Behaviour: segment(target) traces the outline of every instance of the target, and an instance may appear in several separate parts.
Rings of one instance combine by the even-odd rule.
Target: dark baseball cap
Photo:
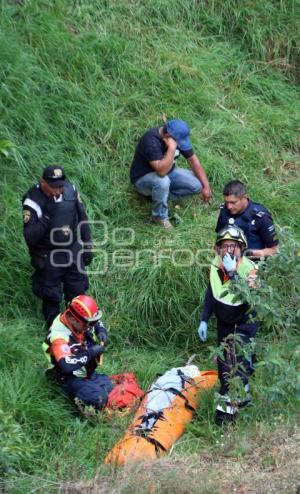
[[[61,166],[53,165],[49,165],[44,169],[42,177],[49,185],[49,186],[54,188],[63,186],[65,183],[65,174],[64,170]]]
[[[190,133],[190,129],[185,121],[178,119],[167,121],[164,127],[166,131],[177,143],[179,150],[186,151],[192,149],[192,145],[189,137]]]

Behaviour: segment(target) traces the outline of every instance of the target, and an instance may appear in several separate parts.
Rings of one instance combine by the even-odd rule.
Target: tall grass
[[[253,2],[248,1],[241,3],[236,0],[216,1],[212,2],[199,0],[199,17],[200,29],[204,27],[204,29],[222,36],[230,36],[239,41],[244,48],[256,59],[281,68],[284,72],[293,74],[299,78],[299,31],[297,27],[299,16],[299,6],[295,0],[290,0],[283,2],[261,2],[257,0]]]
[[[44,380],[41,345],[44,335],[39,302],[32,294],[30,284],[31,269],[26,247],[22,239],[21,196],[39,177],[45,164],[63,164],[69,178],[79,189],[91,219],[98,221],[93,228],[93,238],[101,244],[91,268],[103,274],[90,274],[91,290],[103,308],[112,343],[103,368],[104,373],[134,370],[145,389],[158,373],[185,362],[191,353],[197,352],[196,364],[211,368],[208,345],[199,345],[196,334],[208,273],[208,265],[222,188],[225,182],[238,177],[248,184],[251,197],[270,208],[278,225],[290,225],[293,234],[297,236],[298,219],[295,213],[299,192],[299,158],[297,138],[299,94],[294,78],[297,55],[294,7],[293,2],[267,3],[258,1],[237,6],[236,2],[177,1],[170,9],[170,2],[102,1],[37,0],[20,3],[3,2],[0,8],[1,110],[0,141],[9,140],[14,146],[6,153],[0,151],[1,175],[0,289],[1,301],[1,340],[4,345],[1,360],[0,405],[6,426],[3,435],[11,453],[4,467],[17,482],[10,492],[21,492],[22,481],[29,493],[40,477],[49,489],[57,489],[56,480],[93,476],[105,452],[123,432],[125,424],[117,420],[112,424],[99,420],[96,426],[77,417],[73,406]],[[181,221],[170,235],[154,227],[149,221],[151,205],[137,195],[128,182],[129,167],[137,140],[144,130],[161,122],[164,115],[186,119],[191,126],[193,145],[207,172],[214,191],[214,201],[208,209],[196,198],[184,201],[178,209],[171,205],[171,212],[179,214]],[[183,455],[209,446],[218,433],[212,421],[212,396],[208,396],[182,446],[175,446]],[[200,248],[204,250],[197,263],[188,261]],[[74,460],[74,451],[80,451],[82,470]],[[293,400],[286,400],[288,410],[294,410]],[[209,344],[215,341],[212,323]],[[107,238],[103,232],[104,222],[107,228]],[[246,420],[240,427],[247,430]],[[267,345],[273,345],[273,335]],[[267,373],[262,371],[262,383]]]

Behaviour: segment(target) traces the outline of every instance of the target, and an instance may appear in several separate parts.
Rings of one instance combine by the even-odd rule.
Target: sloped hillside
[[[284,438],[295,425],[299,408],[299,192],[299,37],[295,2],[178,0],[175,4],[165,0],[93,0],[4,0],[0,6],[0,99],[1,233],[0,293],[2,302],[0,320],[1,345],[0,384],[1,491],[11,493],[74,492],[74,483],[88,493],[86,482],[98,475],[110,486],[116,476],[101,466],[106,452],[125,431],[131,417],[106,420],[101,417],[84,417],[44,379],[45,364],[41,346],[45,335],[40,304],[31,292],[30,279],[32,270],[22,233],[21,197],[38,179],[45,164],[63,164],[69,179],[77,185],[93,224],[93,236],[98,248],[90,272],[91,292],[102,306],[111,341],[101,372],[134,371],[142,387],[146,389],[158,374],[186,362],[191,354],[196,353],[195,363],[202,368],[214,368],[216,336],[214,322],[210,325],[208,342],[200,345],[196,330],[205,289],[217,215],[224,184],[235,177],[247,182],[251,197],[271,210],[281,238],[282,252],[266,272],[267,279],[260,307],[264,322],[257,344],[258,366],[253,382],[253,406],[244,412],[228,439],[236,438],[241,447],[231,448],[227,466],[239,477],[239,459],[245,455],[245,469],[252,469],[248,445],[259,452],[260,422],[271,436],[280,424]],[[208,175],[214,194],[211,206],[204,206],[197,197],[170,208],[177,215],[176,226],[170,234],[150,224],[150,203],[141,199],[129,184],[129,169],[137,139],[147,129],[160,123],[164,117],[185,119],[190,125],[192,143]],[[207,394],[191,426],[163,464],[179,466],[189,476],[189,461],[199,472],[198,455],[206,462],[205,476],[220,468],[220,480],[207,492],[232,491],[252,493],[248,473],[244,490],[239,483],[231,484],[223,467],[223,431],[214,426],[214,393]],[[278,456],[268,452],[258,467],[259,486],[272,480],[273,466],[280,468],[284,447],[279,446]],[[145,479],[149,492],[170,492],[172,484],[168,477],[165,488],[153,486]],[[141,472],[137,472],[137,482],[114,492],[141,492],[139,485]],[[289,490],[279,492],[297,492],[293,481]]]

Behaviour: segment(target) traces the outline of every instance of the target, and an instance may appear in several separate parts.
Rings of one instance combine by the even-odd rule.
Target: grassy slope
[[[199,346],[195,333],[207,275],[206,268],[175,267],[169,258],[154,270],[149,253],[141,254],[138,267],[116,267],[111,254],[126,245],[126,232],[114,231],[117,227],[134,228],[133,252],[146,250],[210,248],[223,183],[232,178],[240,178],[248,183],[251,196],[271,208],[279,225],[289,225],[296,232],[297,218],[293,213],[299,192],[299,170],[296,135],[299,98],[291,67],[296,61],[293,3],[275,8],[256,1],[256,15],[236,8],[235,2],[213,3],[215,10],[204,2],[179,2],[170,9],[169,2],[95,2],[58,1],[53,2],[29,1],[22,6],[3,4],[1,14],[0,54],[2,64],[0,98],[2,114],[0,138],[12,140],[15,148],[8,159],[1,159],[3,183],[0,213],[3,217],[2,248],[6,260],[1,266],[0,292],[8,302],[2,311],[7,352],[2,360],[1,400],[6,420],[3,434],[15,429],[9,456],[25,473],[55,480],[93,475],[105,452],[122,432],[125,424],[118,422],[94,427],[74,417],[70,406],[47,387],[42,374],[43,360],[39,347],[43,336],[38,302],[31,293],[29,281],[30,271],[27,252],[21,240],[20,197],[36,179],[45,163],[63,163],[70,179],[78,185],[92,218],[108,225],[108,239],[92,266],[101,268],[102,255],[108,255],[108,268],[103,275],[91,275],[91,290],[103,306],[114,344],[104,366],[104,372],[135,370],[142,385],[147,386],[157,373],[182,363],[192,351],[200,352],[197,361],[202,367],[209,366],[207,346]],[[147,128],[161,123],[161,114],[185,119],[191,124],[193,144],[206,169],[215,193],[214,205],[208,209],[194,200],[186,201],[179,212],[184,221],[169,236],[151,226],[148,220],[150,204],[139,199],[128,184],[128,169],[138,136]],[[213,448],[219,435],[212,422],[212,396],[182,443],[176,446],[179,452],[197,451],[199,446]],[[245,16],[253,20],[247,24],[247,37],[240,36]],[[103,240],[102,228],[94,227],[94,239]],[[74,451],[79,450],[83,468],[74,463]],[[292,344],[288,343],[282,354],[292,355]],[[259,406],[256,411],[265,421],[268,417]],[[290,43],[284,42],[287,30]],[[203,434],[203,424],[208,424],[207,430]]]

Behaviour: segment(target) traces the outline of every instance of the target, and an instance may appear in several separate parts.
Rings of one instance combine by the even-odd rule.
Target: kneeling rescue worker
[[[251,288],[255,288],[255,282],[257,271],[253,262],[243,254],[247,247],[246,237],[242,230],[237,227],[229,225],[217,233],[216,246],[217,255],[211,264],[209,285],[206,292],[204,306],[198,333],[201,341],[207,341],[207,323],[213,313],[217,319],[217,325],[218,345],[224,344],[224,353],[222,357],[218,356],[218,372],[221,385],[219,400],[216,411],[216,423],[220,425],[225,422],[233,422],[236,417],[238,410],[250,402],[249,385],[249,377],[253,371],[252,355],[247,352],[245,347],[255,336],[259,328],[259,322],[252,320],[256,315],[254,311],[249,311],[250,307],[248,303],[243,300],[231,291],[230,287],[238,279],[246,279]],[[230,397],[230,383],[237,377],[241,380],[244,390],[241,396],[234,399]]]
[[[49,369],[45,373],[61,386],[65,393],[72,398],[78,397],[86,405],[92,405],[96,410],[100,410],[107,404],[108,396],[114,386],[107,375],[96,373],[99,358],[104,349],[104,345],[107,341],[107,332],[101,321],[102,314],[95,300],[87,295],[79,295],[71,301],[64,312],[56,317],[50,328],[43,347],[49,363]]]

